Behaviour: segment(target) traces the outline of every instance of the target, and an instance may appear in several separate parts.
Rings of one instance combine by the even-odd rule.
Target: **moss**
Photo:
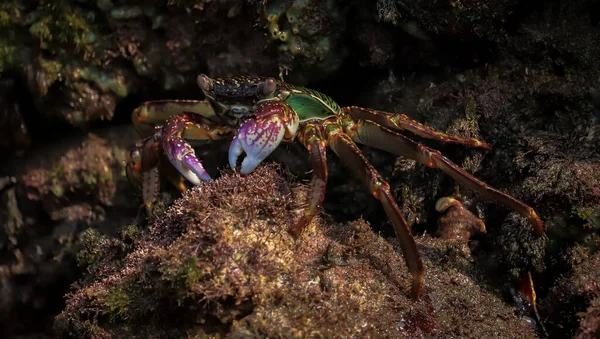
[[[20,42],[17,38],[17,29],[14,27],[22,20],[21,7],[16,1],[8,1],[0,4],[0,27],[2,30],[2,35],[0,38],[0,70],[11,68],[16,63],[19,61],[15,54],[19,50]]]
[[[114,191],[114,182],[111,180],[113,168],[111,168],[110,162],[113,156],[110,149],[107,145],[105,140],[98,138],[96,139],[92,138],[77,149],[67,153],[55,167],[57,170],[50,174],[50,179],[60,183],[70,190],[81,189],[87,187],[94,187],[103,188],[105,187],[110,191],[104,192],[110,194]],[[86,156],[82,159],[76,160],[82,154]],[[111,198],[106,196],[104,201]]]
[[[59,184],[54,183],[56,184],[51,185],[51,190],[54,195],[58,198],[62,198],[64,196],[65,192],[64,188]]]
[[[107,240],[108,238],[100,233],[97,229],[93,228],[89,228],[79,234],[79,243],[83,248],[78,251],[77,256],[78,265],[81,267],[87,267],[96,262],[102,257],[102,254],[100,246],[102,242]]]
[[[52,20],[52,17],[45,17],[45,18],[37,22],[30,27],[29,32],[35,37],[42,41],[40,42],[48,41],[52,41],[52,35],[50,29],[49,24]]]
[[[60,152],[47,154],[43,152],[32,155],[32,161],[39,162],[29,166],[20,179],[24,190],[31,193],[29,203],[36,202],[43,213],[56,222],[79,222],[83,225],[91,225],[103,220],[107,214],[108,207],[114,204],[132,206],[136,204],[128,195],[129,187],[124,185],[127,181],[122,161],[132,140],[128,133],[112,131],[103,134],[103,138],[91,134],[84,138],[75,138],[64,144]],[[56,154],[63,154],[57,160]]]
[[[331,1],[296,0],[292,1],[277,0],[270,2],[267,6],[265,19],[267,30],[272,39],[281,43],[279,49],[283,52],[289,53],[291,58],[296,59],[299,66],[298,72],[289,73],[292,81],[301,84],[306,82],[305,78],[317,76],[319,78],[338,69],[345,53],[344,47],[334,43],[338,38],[345,24],[342,14],[343,10],[339,3]]]
[[[118,74],[109,74],[99,68],[93,67],[84,67],[86,68],[81,68],[74,71],[74,76],[76,80],[80,78],[84,80],[93,82],[97,85],[104,91],[111,91],[120,97],[124,97],[128,95],[128,90],[125,84],[122,76]]]
[[[152,306],[146,300],[143,295],[139,295],[138,291],[127,288],[130,287],[136,288],[136,284],[134,281],[124,280],[117,286],[111,288],[108,294],[104,296],[105,312],[109,317],[111,321],[136,320],[148,314],[151,310]]]
[[[433,107],[433,99],[423,98],[419,101],[417,107],[416,105],[416,110],[419,115],[423,118],[430,116],[431,110]]]
[[[0,70],[9,68],[14,65],[15,61],[15,57],[14,55],[17,50],[17,46],[11,45],[2,39],[0,39]]]
[[[0,27],[4,27],[7,28],[13,25],[18,24],[23,20],[23,16],[22,12],[24,7],[20,1],[14,0],[8,0],[0,4]],[[5,36],[10,35],[15,33],[9,28],[8,32],[3,32]]]
[[[5,27],[9,26],[12,22],[11,21],[11,16],[8,12],[4,10],[0,10],[0,27]]]
[[[600,209],[595,205],[591,206],[572,206],[572,214],[584,223],[579,227],[572,227],[572,232],[577,242],[591,249],[596,249],[600,248]]]
[[[480,116],[477,113],[477,104],[475,98],[472,96],[468,96],[465,101],[464,116],[465,117],[454,120],[453,122],[449,127],[446,132],[450,134],[459,135],[465,137],[475,138],[479,138],[479,128],[478,121]],[[469,168],[468,171],[473,171],[473,169]]]
[[[120,238],[123,242],[131,242],[136,241],[138,237],[140,232],[139,228],[134,225],[126,225],[119,230],[119,234]]]
[[[578,332],[582,334],[586,332],[593,333],[598,331],[597,325],[592,323],[598,319],[598,281],[600,281],[600,252],[592,252],[588,249],[577,245],[564,255],[576,260],[570,263],[569,271],[557,280],[545,298],[539,300],[539,307],[544,311],[550,331],[561,337],[574,337]]]
[[[588,307],[586,311],[578,314],[580,317],[579,328],[575,337],[577,339],[583,339],[594,338],[600,336],[600,287],[596,287],[592,292],[594,296]]]
[[[198,270],[198,257],[190,257],[189,260],[182,265],[180,270],[177,275],[184,281],[185,288],[190,289],[197,284],[200,280],[206,273]]]
[[[93,44],[96,40],[96,34],[91,27],[80,9],[74,7],[63,1],[39,7],[36,15],[40,18],[30,26],[30,31],[32,35],[44,41],[53,42],[58,42],[64,44],[73,45],[78,52],[86,51],[91,52],[93,48]]]
[[[585,221],[590,221],[594,222],[594,219],[597,218],[596,214],[594,209],[590,207],[578,207],[574,206],[572,209],[573,213],[579,218]]]
[[[48,60],[43,58],[39,58],[39,64],[41,68],[44,72],[46,76],[46,82],[50,84],[54,82],[59,79],[63,66],[60,62],[53,60]]]

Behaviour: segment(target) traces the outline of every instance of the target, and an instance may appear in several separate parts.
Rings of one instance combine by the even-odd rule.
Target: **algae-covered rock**
[[[396,241],[388,241],[373,232],[363,220],[342,224],[315,220],[297,241],[287,233],[307,186],[295,184],[279,166],[268,165],[260,167],[250,175],[227,174],[212,182],[189,190],[147,229],[124,241],[90,234],[81,258],[89,273],[67,297],[67,308],[56,318],[55,329],[61,337],[162,337],[196,336],[227,337],[421,337],[441,336],[474,337],[535,337],[535,330],[525,321],[520,319],[478,277],[470,256],[460,250],[462,241],[441,240],[425,237],[418,239],[426,270],[424,294],[419,302],[410,301],[407,291],[410,279]]]
[[[73,247],[84,245],[76,260],[88,270],[56,325],[59,332],[95,336],[179,337],[202,333],[284,336],[300,328],[313,334],[395,336],[402,325],[404,335],[432,337],[449,336],[507,336],[532,333],[514,319],[503,295],[530,271],[538,295],[539,313],[550,335],[594,335],[598,298],[568,286],[593,268],[581,253],[594,258],[600,245],[600,122],[599,4],[592,0],[525,1],[521,0],[466,1],[374,1],[258,0],[60,1],[10,0],[0,2],[0,153],[0,225],[1,278],[9,296],[0,300],[0,321],[12,323],[6,335],[44,330],[62,305],[56,302],[73,279]],[[217,196],[234,182],[238,190],[252,183],[230,177],[188,193],[146,231],[141,225],[127,226],[116,239],[113,228],[134,223],[139,203],[124,177],[121,159],[133,140],[120,140],[126,132],[106,136],[100,129],[130,121],[131,110],[144,99],[200,99],[195,77],[201,72],[214,76],[269,75],[323,91],[343,105],[358,105],[400,113],[442,131],[481,139],[491,144],[491,151],[469,150],[407,135],[438,150],[489,184],[530,204],[545,223],[545,236],[535,236],[526,222],[513,212],[461,186],[440,171],[366,147],[360,148],[389,184],[421,247],[428,273],[423,301],[413,305],[404,298],[408,282],[401,256],[359,220],[363,215],[377,234],[393,235],[381,206],[334,156],[328,156],[329,182],[323,213],[333,218],[314,222],[306,236],[292,242],[284,231],[296,215],[303,191],[283,178],[277,190],[291,194],[293,201],[268,191],[282,203],[272,210],[265,195],[253,193],[258,205],[230,199],[247,197],[240,191]],[[441,197],[459,197],[464,209],[447,211],[442,218],[434,206]],[[211,172],[215,154],[227,155],[213,147],[200,156]],[[444,236],[461,236],[460,243],[430,238],[441,224]],[[293,158],[294,147],[282,146],[278,160]],[[374,247],[357,248],[345,229]],[[222,252],[194,252],[199,242],[212,250],[218,243]],[[278,284],[256,278],[265,274],[280,277]],[[101,138],[72,138],[83,130]],[[176,327],[164,329],[165,318],[178,320]],[[198,232],[215,228],[206,239],[198,240]],[[242,255],[230,259],[221,254],[235,253],[232,244]],[[481,222],[485,224],[486,234],[474,234]],[[169,208],[171,199],[164,199],[159,209]],[[264,266],[247,259],[261,256]],[[234,221],[228,229],[220,215]],[[213,270],[198,276],[197,267]],[[500,333],[491,334],[490,320]],[[304,152],[297,162],[308,163]],[[288,257],[302,258],[289,264]]]
[[[51,333],[52,323],[48,314],[57,314],[63,306],[62,295],[68,292],[68,285],[77,278],[76,252],[79,243],[78,234],[87,227],[97,227],[108,233],[130,220],[129,216],[137,211],[137,205],[125,179],[123,164],[126,148],[131,142],[128,131],[133,135],[132,128],[121,128],[67,139],[63,142],[51,144],[30,153],[30,157],[3,162],[0,175],[6,172],[19,174],[0,178],[0,321],[3,325],[2,337],[11,338],[21,335],[43,335]]]
[[[28,161],[15,161],[11,166],[20,168],[22,175],[18,177],[18,190],[23,208],[30,209],[40,209],[54,221],[82,222],[87,225],[97,223],[105,218],[106,210],[115,204],[121,207],[126,207],[127,198],[123,194],[122,190],[130,191],[125,174],[125,160],[134,136],[132,128],[120,128],[96,135],[91,133],[84,137],[75,137],[62,144],[61,147],[48,147],[32,154]]]
[[[558,335],[582,338],[592,338],[594,334],[598,335],[598,298],[600,275],[600,253],[592,253],[581,245],[564,254],[568,258],[573,260],[571,272],[560,279],[553,285],[546,298],[542,299],[540,303],[540,310],[547,316],[552,332]]]
[[[579,339],[597,338],[600,334],[600,294],[596,289],[595,295],[585,313],[581,317],[579,328],[577,332],[576,338]]]
[[[414,19],[415,25],[443,41],[423,40],[404,49],[396,45],[394,60],[407,60],[408,65],[388,62],[389,70],[356,101],[365,106],[403,114],[442,131],[481,139],[491,144],[491,151],[483,152],[419,139],[437,149],[487,183],[531,205],[542,218],[548,238],[542,241],[523,231],[523,221],[504,208],[459,185],[440,171],[398,159],[390,170],[394,157],[366,150],[368,160],[386,165],[376,167],[387,174],[405,213],[416,229],[431,231],[437,215],[433,209],[438,198],[460,192],[486,224],[487,235],[478,238],[486,243],[479,255],[492,277],[500,272],[511,272],[515,279],[527,269],[539,273],[541,288],[548,289],[553,280],[543,278],[548,271],[555,278],[569,271],[560,253],[577,244],[596,250],[599,236],[600,164],[599,104],[597,90],[600,67],[594,56],[600,53],[599,45],[590,42],[600,39],[596,18],[592,13],[597,8],[591,1],[559,2],[534,4],[517,1],[500,1],[491,6],[478,2],[434,3],[379,1],[380,6],[394,3],[403,22]],[[343,198],[343,207],[350,203],[350,198]],[[457,29],[440,28],[448,24]],[[468,17],[475,21],[462,21]],[[426,69],[419,73],[414,69]]]
[[[347,8],[340,1],[288,0],[275,0],[268,3],[266,10],[268,23],[267,27],[272,39],[280,43],[279,48],[280,54],[279,59],[282,66],[294,70],[290,75],[290,80],[301,85],[311,81],[323,80],[326,75],[338,69],[347,55],[347,51],[342,42],[342,35],[345,29]]]
[[[53,2],[8,0],[0,4],[0,27],[3,32],[0,42],[0,80],[21,77],[26,84],[23,96],[30,95],[38,114],[54,124],[65,122],[84,129],[97,121],[113,120],[119,103],[131,97],[151,97],[157,90],[185,92],[191,96],[201,96],[195,81],[197,74],[206,73],[216,77],[239,75],[277,75],[280,69],[297,69],[294,73],[298,81],[307,82],[320,79],[338,69],[345,56],[339,39],[344,29],[343,7],[338,1],[274,1],[267,5],[265,1],[156,1],[142,4],[138,1],[57,1]],[[286,32],[287,38],[270,38],[274,29]],[[2,100],[11,99],[0,92]]]

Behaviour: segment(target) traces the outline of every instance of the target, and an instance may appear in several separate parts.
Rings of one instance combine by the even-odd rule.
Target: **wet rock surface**
[[[281,333],[266,333],[276,336],[301,328],[352,334],[362,319],[371,319],[364,332],[393,336],[400,327],[416,336],[486,336],[494,327],[504,338],[523,333],[545,336],[538,323],[532,332],[520,326],[535,317],[513,289],[528,271],[532,273],[541,319],[551,337],[597,336],[598,288],[591,274],[600,243],[600,68],[597,60],[600,50],[600,5],[592,0],[531,2],[522,0],[422,2],[380,0],[371,2],[277,0],[267,1],[104,1],[86,2],[11,0],[0,3],[0,219],[0,280],[2,291],[0,314],[5,336],[52,336],[53,317],[63,311],[57,329],[86,334],[150,334],[181,335],[187,325],[193,334],[218,330],[240,336],[281,323]],[[284,80],[324,91],[343,105],[360,105],[404,114],[440,130],[487,141],[493,149],[484,152],[415,138],[442,152],[482,180],[532,205],[545,223],[546,237],[536,237],[524,219],[458,184],[441,172],[364,146],[362,151],[388,182],[415,234],[429,273],[424,299],[409,312],[404,298],[407,275],[399,254],[391,250],[393,234],[381,205],[331,152],[328,158],[330,176],[322,220],[310,227],[316,243],[304,237],[296,249],[283,234],[277,241],[281,254],[290,253],[305,259],[332,252],[334,266],[325,270],[296,266],[276,269],[286,277],[280,287],[251,283],[266,289],[257,305],[245,290],[223,303],[217,302],[197,319],[186,319],[173,329],[157,328],[157,323],[139,323],[127,328],[123,304],[106,304],[102,293],[79,300],[82,292],[111,277],[113,286],[132,288],[124,277],[137,277],[144,270],[135,261],[152,257],[160,264],[169,241],[184,247],[185,239],[151,239],[138,215],[139,199],[126,180],[122,161],[136,138],[130,126],[130,111],[143,100],[200,98],[194,77],[200,72],[213,76],[283,74]],[[306,284],[317,276],[320,283],[307,289],[315,299],[299,307],[301,315],[289,311],[294,299],[281,297],[281,308],[272,312],[273,291],[299,293],[291,283]],[[307,179],[306,153],[300,147],[284,146],[270,159],[285,162],[300,180]],[[373,277],[374,286],[360,286],[356,299],[342,299],[349,293],[331,292],[323,281],[343,291],[347,283],[365,276]],[[465,209],[441,213],[434,209],[439,198],[459,195]],[[189,313],[189,297],[202,293],[171,287],[170,293],[190,293],[167,300],[186,300],[181,304],[164,308]],[[375,248],[360,250],[352,246],[345,229],[352,229]],[[482,315],[476,320],[443,318],[452,312],[453,299],[466,313]],[[448,232],[471,240],[455,242],[429,237],[445,224]],[[281,228],[288,219],[261,205],[262,221],[271,220]],[[151,286],[131,301],[155,302],[154,298],[167,298]],[[337,328],[325,315],[320,325],[306,322],[324,309],[341,319]],[[105,314],[90,324],[72,314],[80,307],[89,307],[89,314]],[[365,257],[377,255],[395,264],[392,268],[373,267]],[[486,234],[451,227],[479,224],[479,218],[485,225]],[[256,225],[246,232],[267,235],[275,228]],[[66,303],[63,297],[72,282],[82,280]],[[79,249],[100,243],[110,254]],[[165,193],[161,208],[166,210],[177,197]],[[334,313],[332,305],[335,295],[347,314]],[[130,297],[128,289],[113,291],[113,302],[121,302],[118,292]],[[490,321],[477,332],[466,332],[483,319]],[[360,296],[372,296],[378,303],[362,305]],[[195,203],[194,192],[175,204]],[[247,220],[225,207],[223,214]],[[220,157],[203,151],[208,163]],[[254,214],[257,206],[238,206]],[[147,244],[155,252],[138,254]],[[439,280],[443,271],[454,280]],[[301,192],[283,179],[293,193]],[[393,297],[380,301],[382,291]],[[465,291],[476,291],[471,301]],[[317,300],[327,307],[316,309]],[[273,269],[270,261],[261,269]],[[99,299],[99,305],[84,304]]]
[[[17,333],[51,333],[52,321],[49,315],[60,311],[64,295],[80,272],[76,260],[79,243],[77,236],[81,231],[91,227],[100,229],[110,234],[130,220],[129,215],[135,215],[138,205],[125,178],[123,163],[125,153],[134,136],[132,128],[128,127],[71,137],[59,143],[52,144],[30,153],[28,157],[6,162],[1,170],[18,175],[5,177],[0,188],[2,209],[0,213],[0,222],[3,226],[0,241],[2,256],[0,267],[0,282],[2,289],[0,308],[5,338]]]

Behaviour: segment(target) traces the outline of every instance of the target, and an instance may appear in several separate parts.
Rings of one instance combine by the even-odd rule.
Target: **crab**
[[[288,231],[297,238],[320,211],[325,196],[328,174],[326,159],[328,147],[356,174],[373,196],[381,202],[397,236],[407,266],[412,278],[411,297],[416,300],[420,297],[423,285],[424,269],[416,243],[388,184],[363,155],[357,144],[366,145],[415,160],[422,165],[441,170],[461,184],[517,212],[528,219],[536,234],[543,234],[543,224],[533,208],[521,201],[484,183],[444,156],[438,151],[416,142],[401,132],[436,141],[489,150],[489,144],[478,140],[444,133],[417,122],[404,115],[355,106],[341,107],[330,97],[317,91],[283,82],[273,77],[240,77],[212,78],[200,73],[197,82],[205,96],[205,100],[164,100],[143,102],[131,115],[139,132],[148,136],[136,144],[127,168],[129,178],[142,186],[142,200],[149,211],[159,189],[159,166],[181,191],[187,187],[180,174],[192,184],[197,186],[212,179],[195,153],[192,143],[208,143],[232,137],[228,157],[230,167],[237,171],[240,156],[246,153],[239,170],[242,175],[250,173],[283,142],[300,142],[308,152],[313,169],[305,207],[299,219],[292,224]],[[160,161],[163,156],[169,161]]]

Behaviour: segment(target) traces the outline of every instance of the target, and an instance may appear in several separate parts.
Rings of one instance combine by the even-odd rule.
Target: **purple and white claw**
[[[189,143],[180,137],[165,138],[164,140],[163,148],[169,160],[182,175],[194,185],[198,185],[203,181],[207,182],[211,180],[211,178],[195,155],[195,152]]]
[[[284,137],[285,131],[284,126],[274,123],[270,123],[266,126],[262,128],[261,124],[253,120],[249,120],[239,129],[231,144],[229,151],[229,162],[232,169],[235,169],[238,157],[245,151],[246,155],[242,162],[240,171],[243,175],[251,172],[267,157],[275,150]]]
[[[228,155],[230,167],[236,169],[237,160],[241,154],[245,152],[246,156],[242,162],[240,173],[247,174],[251,172],[266,158],[276,149],[284,138],[289,139],[295,135],[298,127],[298,118],[295,112],[283,101],[274,100],[263,103],[256,112],[257,117],[246,121],[238,130],[231,144]]]

